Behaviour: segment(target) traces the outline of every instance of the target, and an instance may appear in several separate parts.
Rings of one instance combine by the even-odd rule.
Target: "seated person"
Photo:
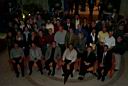
[[[109,70],[111,69],[112,65],[112,54],[109,50],[107,45],[104,45],[104,51],[102,52],[102,56],[97,58],[98,60],[98,67],[97,71],[98,75],[97,79],[100,80],[101,78],[101,81],[104,81],[106,76],[107,75]],[[103,74],[102,72],[103,70]]]
[[[74,49],[73,44],[69,44],[69,47],[65,50],[62,58],[64,62],[64,64],[62,68],[63,68],[63,74],[64,72],[63,76],[66,76],[67,74],[68,71],[70,76],[71,73],[71,77],[73,77],[73,73],[72,73],[74,68],[74,64],[77,58],[77,51]]]
[[[43,74],[42,67],[41,59],[42,57],[42,53],[41,48],[37,47],[33,42],[31,45],[29,56],[30,57],[29,66],[29,71],[30,69],[29,75],[33,74],[32,73],[32,68],[35,63],[38,67],[40,69],[38,70],[42,73],[40,74]]]
[[[16,77],[19,77],[18,65],[20,65],[23,78],[24,76],[24,64],[23,60],[24,54],[23,50],[19,47],[17,43],[14,43],[14,48],[12,48],[10,52],[10,56],[14,70],[16,74]]]
[[[48,74],[49,76],[51,74],[50,65],[51,63],[53,68],[52,75],[53,77],[55,73],[55,71],[56,65],[61,56],[61,50],[59,46],[56,46],[56,42],[53,41],[51,45],[47,48],[45,56],[46,61],[45,64],[45,68],[49,71]]]
[[[80,75],[78,78],[79,80],[83,80],[84,79],[84,75],[88,72],[90,72],[88,70],[89,68],[94,66],[94,64],[96,61],[96,56],[94,52],[93,53],[93,48],[90,46],[88,46],[87,49],[84,54],[82,58],[81,57],[81,62],[79,75]]]

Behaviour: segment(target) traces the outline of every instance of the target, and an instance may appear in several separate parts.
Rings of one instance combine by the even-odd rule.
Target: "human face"
[[[11,37],[12,35],[12,33],[10,32],[8,32],[8,36]]]
[[[104,51],[105,53],[108,49],[108,47],[106,46],[104,46]]]
[[[32,48],[36,48],[36,46],[33,42],[32,44]]]
[[[18,48],[18,44],[15,43],[14,45],[15,46],[13,47],[17,49]]]
[[[109,37],[113,36],[113,32],[111,30],[109,33]]]
[[[102,30],[103,32],[107,32],[105,31],[107,30],[105,26],[104,26]]]
[[[73,50],[73,45],[70,44],[69,46],[69,50]]]
[[[92,50],[91,46],[90,48],[89,46],[87,49],[87,52],[91,52]]]
[[[56,43],[54,42],[52,42],[52,47],[55,48],[56,47]]]
[[[117,40],[118,43],[122,42],[123,39],[121,39],[123,38],[119,36],[117,39]]]
[[[43,35],[42,31],[39,31],[39,36],[42,37]]]
[[[63,32],[61,31],[63,31],[63,27],[61,25],[59,28],[59,31]]]

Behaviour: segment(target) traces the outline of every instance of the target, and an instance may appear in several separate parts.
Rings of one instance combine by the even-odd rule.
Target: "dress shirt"
[[[30,60],[36,60],[34,59],[41,60],[42,55],[41,48],[37,47],[35,48],[31,48],[30,51]]]
[[[108,48],[114,47],[115,45],[115,39],[112,35],[112,37],[107,36],[107,38],[106,36],[104,41],[105,45],[108,45]]]
[[[20,48],[16,49],[15,48],[11,49],[10,53],[10,57],[11,59],[16,58],[23,57],[24,55],[24,53],[22,49]]]
[[[63,56],[63,62],[65,59],[70,60],[72,61],[70,62],[75,62],[75,61],[77,58],[77,52],[74,48],[71,52],[69,49],[70,48],[67,48],[64,53]]]

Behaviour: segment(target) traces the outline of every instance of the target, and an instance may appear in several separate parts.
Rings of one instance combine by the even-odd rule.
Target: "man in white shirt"
[[[115,45],[115,38],[113,36],[113,31],[109,31],[109,36],[105,37],[104,44],[107,45],[109,50],[111,50]]]
[[[69,71],[69,75],[70,73],[72,78],[73,76],[73,74],[72,74],[74,67],[74,62],[76,61],[77,57],[77,52],[74,48],[72,44],[69,44],[69,48],[66,49],[63,55],[63,58],[62,58],[64,62],[63,71],[64,72],[63,76],[67,75],[67,71]]]
[[[46,28],[47,30],[52,29],[52,33],[54,33],[54,26],[50,21],[49,19],[46,24]]]

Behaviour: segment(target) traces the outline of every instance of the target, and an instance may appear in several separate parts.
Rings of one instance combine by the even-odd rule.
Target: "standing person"
[[[105,37],[104,44],[107,45],[109,50],[112,51],[113,47],[117,44],[116,43],[115,39],[113,35],[113,31],[109,31],[109,36]]]
[[[81,0],[81,11],[86,11],[86,0]]]
[[[67,32],[65,39],[65,44],[67,48],[68,44],[72,43],[75,48],[76,46],[78,41],[78,37],[74,32],[73,28],[71,27],[69,28],[69,32]]]
[[[78,58],[81,58],[82,57],[85,50],[87,40],[85,39],[87,39],[84,35],[83,33],[79,33],[78,36],[78,44],[77,42],[76,48],[78,52]]]
[[[21,31],[18,31],[16,37],[15,36],[15,41],[18,43],[19,47],[23,48],[23,33],[22,35]]]
[[[112,65],[112,51],[111,53],[108,49],[110,48],[106,45],[104,45],[104,51],[102,52],[102,56],[97,58],[98,60],[98,67],[97,71],[98,75],[97,79],[100,80],[101,78],[101,81],[104,81],[106,76],[107,75],[109,70],[111,69]],[[103,70],[103,74],[102,72]]]
[[[61,51],[60,47],[55,44],[57,43],[53,41],[51,44],[52,45],[48,47],[46,51],[45,57],[46,59],[45,66],[48,71],[49,71],[48,74],[49,76],[50,74],[53,76],[55,75],[55,71],[56,65],[58,61],[61,57]],[[49,65],[52,64],[53,70],[52,71],[52,75],[51,72],[51,70]]]
[[[95,62],[96,62],[96,56],[94,52],[93,53],[93,48],[90,46],[88,46],[86,51],[83,55],[83,57],[81,57],[81,61],[80,70],[79,76],[80,75],[78,78],[79,80],[83,80],[85,75],[88,71],[88,68],[93,67]]]
[[[62,55],[65,49],[65,38],[67,33],[68,32],[64,30],[62,26],[59,26],[59,31],[56,32],[54,38],[56,42],[59,46],[61,49]]]
[[[44,34],[42,30],[41,30],[37,33],[39,33],[39,45],[42,51],[42,53],[44,56],[47,48],[47,38]]]
[[[90,13],[90,17],[93,17],[93,13],[95,2],[95,0],[88,0],[89,9]]]
[[[75,8],[75,13],[73,14],[79,14],[79,8],[80,0],[74,0]]]
[[[73,11],[73,7],[74,5],[73,0],[68,0],[68,4],[69,8],[68,7],[68,12],[70,15],[70,11],[72,15]]]
[[[62,75],[66,77],[69,73],[70,76],[70,73],[72,78],[73,76],[73,72],[72,74],[74,67],[74,62],[76,61],[77,57],[77,51],[74,49],[73,44],[69,44],[69,46],[64,52],[63,56],[62,57],[63,62],[64,60],[64,64],[62,68],[63,68],[63,72],[64,74]]]
[[[120,68],[121,62],[121,58],[125,51],[125,46],[124,41],[122,36],[118,36],[116,40],[116,44],[114,48],[113,49],[114,54],[115,58],[115,71],[118,71]]]
[[[23,60],[24,54],[23,50],[19,47],[17,43],[14,43],[14,48],[12,48],[10,52],[10,56],[14,70],[16,74],[16,77],[19,77],[19,74],[18,65],[20,65],[21,70],[23,78],[24,76],[24,61]]]
[[[43,74],[42,68],[42,64],[41,61],[42,55],[41,48],[38,47],[33,43],[32,42],[29,54],[30,59],[29,62],[29,72],[30,70],[29,75],[33,74],[32,73],[32,68],[35,63],[38,67],[40,69],[38,70],[42,73],[40,74]]]
[[[29,41],[31,34],[28,29],[29,28],[25,27],[23,33],[23,39],[24,47],[23,45],[24,51],[24,53],[26,57],[29,56]]]

